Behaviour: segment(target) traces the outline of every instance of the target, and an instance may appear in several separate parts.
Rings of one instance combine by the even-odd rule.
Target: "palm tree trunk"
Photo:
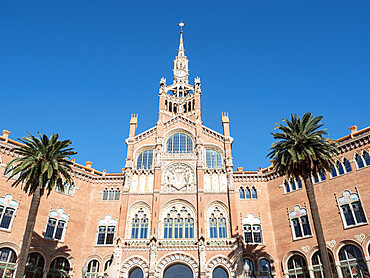
[[[31,243],[32,235],[34,228],[37,214],[41,198],[41,192],[40,187],[37,187],[37,188],[33,194],[33,195],[30,208],[26,225],[26,227],[23,238],[22,245],[19,257],[18,259],[16,271],[15,278],[23,278],[27,261],[29,251]]]
[[[329,278],[333,277],[332,274],[329,258],[326,246],[326,242],[324,236],[317,204],[314,190],[312,181],[310,175],[305,175],[304,179],[306,191],[309,202],[316,235],[320,254],[320,257],[323,269],[324,277]]]

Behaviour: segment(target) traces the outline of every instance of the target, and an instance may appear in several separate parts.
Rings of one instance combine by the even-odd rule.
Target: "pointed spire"
[[[181,22],[176,25],[180,26],[180,39],[178,52],[178,56],[184,56],[185,54],[185,52],[183,40],[183,27],[187,25],[181,20]]]

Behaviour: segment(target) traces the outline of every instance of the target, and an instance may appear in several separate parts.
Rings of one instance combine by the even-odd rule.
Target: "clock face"
[[[176,76],[179,77],[185,77],[186,75],[186,71],[182,70],[177,70],[175,73]]]

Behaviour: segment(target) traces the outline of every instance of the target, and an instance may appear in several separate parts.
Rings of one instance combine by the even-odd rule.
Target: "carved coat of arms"
[[[176,163],[169,166],[165,171],[163,176],[162,185],[162,190],[165,192],[175,192],[179,191],[184,192],[191,192],[195,191],[195,178],[194,171],[189,165],[182,163]]]

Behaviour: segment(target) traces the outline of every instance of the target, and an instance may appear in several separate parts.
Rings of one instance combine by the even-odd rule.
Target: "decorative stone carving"
[[[217,257],[212,259],[212,260],[207,263],[207,278],[212,278],[213,270],[219,266],[224,266],[222,267],[226,270],[229,270],[231,275],[230,274],[231,278],[234,278],[236,274],[233,264],[229,261],[227,257],[223,256],[217,256]],[[235,251],[238,252],[238,257],[240,256],[242,262],[242,251],[240,255],[239,253],[241,252],[239,250]]]
[[[303,252],[308,253],[310,249],[310,247],[308,246],[302,246],[301,249]]]
[[[167,167],[163,174],[162,185],[162,192],[195,192],[195,174],[193,169],[189,165],[182,163],[174,163]]]
[[[214,172],[210,174],[207,174],[209,173],[204,174],[204,186],[205,192],[227,192],[227,179],[226,174],[218,173]]]
[[[326,242],[327,246],[328,246],[333,249],[336,243],[336,241],[334,240],[330,240],[332,241],[328,241]]]
[[[365,235],[363,234],[358,234],[360,235],[356,235],[354,236],[355,240],[359,241],[361,243],[364,241],[365,237]]]
[[[123,274],[122,278],[123,277],[128,277],[128,275],[131,269],[135,267],[139,267],[143,270],[144,274],[144,277],[148,277],[149,268],[147,263],[145,259],[143,257],[139,256],[135,256],[130,258],[123,263],[121,271],[122,270],[121,274]]]
[[[166,269],[168,265],[171,265],[175,263],[182,263],[190,267],[193,271],[195,275],[195,277],[198,277],[199,269],[199,267],[196,259],[190,255],[189,255],[185,253],[175,252],[177,253],[171,253],[165,256],[158,262],[156,272],[156,276],[159,277],[164,277],[161,275],[165,269]]]

